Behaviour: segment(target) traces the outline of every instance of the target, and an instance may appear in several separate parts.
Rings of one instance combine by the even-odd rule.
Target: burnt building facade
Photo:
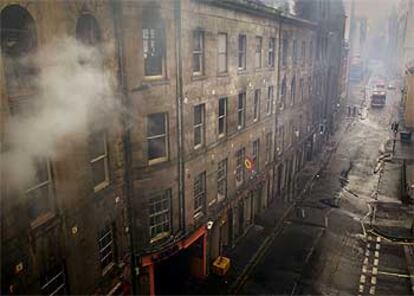
[[[254,223],[255,217],[272,202],[293,200],[299,186],[296,181],[297,173],[321,150],[331,131],[328,122],[338,95],[337,82],[325,62],[329,52],[336,53],[337,48],[327,46],[328,23],[317,20],[306,20],[251,1],[182,0],[178,1],[9,1],[0,5],[2,42],[1,69],[1,106],[2,156],[16,148],[9,135],[11,123],[31,116],[32,105],[43,92],[34,81],[51,66],[46,62],[45,70],[30,66],[30,57],[36,52],[43,52],[51,41],[68,36],[86,48],[92,48],[102,57],[94,67],[110,77],[111,97],[117,107],[96,105],[89,112],[100,113],[78,129],[66,131],[64,137],[53,137],[58,153],[39,153],[42,157],[33,156],[32,166],[37,170],[28,185],[13,186],[9,170],[2,170],[2,246],[2,289],[7,294],[34,293],[109,294],[113,293],[178,294],[187,278],[204,278],[209,272],[209,265],[226,249],[232,248]],[[86,62],[80,58],[75,64],[84,67]],[[336,69],[341,69],[341,59],[337,59]]]

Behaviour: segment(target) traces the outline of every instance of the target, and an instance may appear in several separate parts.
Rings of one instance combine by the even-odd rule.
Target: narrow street
[[[359,114],[356,118],[346,118],[342,125],[349,126],[343,133],[338,133],[338,146],[327,166],[312,185],[311,193],[297,204],[296,208],[291,211],[284,222],[281,230],[258,261],[253,263],[252,272],[241,282],[238,290],[240,294],[282,294],[293,295],[297,294],[332,295],[344,294],[355,295],[407,295],[411,293],[410,278],[403,244],[393,243],[367,231],[370,222],[374,223],[375,202],[379,195],[378,188],[381,181],[381,172],[374,173],[378,158],[390,136],[390,124],[395,119],[400,95],[397,90],[389,91],[386,107],[382,109],[370,109],[369,100],[364,100],[364,89],[360,86],[352,88],[352,98],[347,104],[361,106]],[[394,178],[388,186],[399,187],[399,178]]]

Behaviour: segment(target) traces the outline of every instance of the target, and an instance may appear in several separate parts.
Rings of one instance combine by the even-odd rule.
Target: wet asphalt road
[[[408,273],[402,246],[385,242],[374,236],[364,236],[361,221],[369,211],[369,204],[373,201],[372,194],[376,191],[379,175],[373,173],[381,147],[389,136],[389,124],[395,119],[399,97],[397,91],[389,92],[386,108],[370,110],[368,103],[363,104],[362,87],[354,87],[350,105],[362,105],[361,114],[343,136],[337,150],[326,168],[315,183],[309,196],[299,205],[300,209],[293,211],[288,217],[279,236],[273,241],[267,252],[256,265],[241,288],[240,294],[307,295],[410,295],[410,280],[406,277]],[[349,168],[352,159],[352,165],[345,190],[338,179],[342,171]],[[332,207],[322,200],[338,199],[339,207]],[[344,121],[353,120],[349,118]]]

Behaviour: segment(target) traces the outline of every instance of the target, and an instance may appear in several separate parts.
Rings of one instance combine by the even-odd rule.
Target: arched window
[[[77,22],[76,29],[76,38],[83,43],[90,46],[94,46],[100,43],[101,39],[101,34],[100,29],[98,23],[95,18],[95,17],[90,14],[84,14],[79,17],[79,18]]]
[[[23,59],[35,50],[37,46],[35,23],[29,12],[19,5],[10,5],[2,10],[0,15],[1,45],[1,50],[3,57],[6,81],[9,94],[18,89],[30,88],[33,84],[33,76],[36,71],[29,59]]]
[[[165,41],[164,26],[158,11],[156,8],[148,8],[144,10],[142,25],[142,41],[143,47],[144,69],[144,76],[163,76],[165,53]]]

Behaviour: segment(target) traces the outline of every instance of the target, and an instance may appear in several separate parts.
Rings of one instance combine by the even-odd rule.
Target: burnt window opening
[[[11,5],[2,10],[0,15],[1,47],[1,51],[3,56],[5,73],[7,88],[9,92],[12,92],[19,89],[23,89],[32,88],[34,79],[32,78],[36,73],[36,69],[28,56],[33,53],[37,46],[36,32],[34,20],[27,10],[18,5]]]
[[[84,14],[79,17],[77,22],[76,29],[76,39],[86,45],[95,46],[99,44],[101,40],[101,34],[99,26],[97,21],[93,15],[89,14]]]
[[[142,25],[142,42],[143,46],[144,66],[144,72],[145,76],[159,76],[163,75],[164,62],[165,52],[165,38],[164,27],[163,23],[159,21],[160,17],[158,12],[152,9],[144,11],[144,17]]]

